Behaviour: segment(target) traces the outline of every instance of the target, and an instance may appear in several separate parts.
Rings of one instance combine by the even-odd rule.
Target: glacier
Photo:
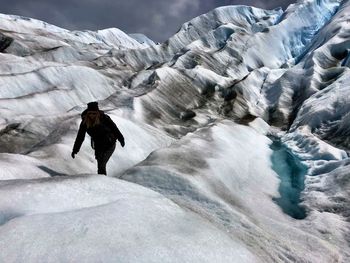
[[[230,6],[220,7],[184,23],[172,37],[163,43],[155,43],[143,34],[128,34],[116,28],[93,31],[70,31],[35,19],[0,13],[0,262],[328,262],[348,262],[350,258],[350,187],[350,127],[350,69],[350,28],[349,24],[350,2],[338,0],[300,0],[286,9],[265,10],[247,6]],[[89,101],[98,101],[100,106],[117,124],[125,138],[126,147],[118,147],[107,166],[108,177],[97,175],[93,152],[87,139],[74,161],[70,156],[82,112]]]

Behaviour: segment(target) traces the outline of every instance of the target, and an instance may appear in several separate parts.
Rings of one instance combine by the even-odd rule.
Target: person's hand
[[[75,158],[75,154],[77,153],[72,152],[71,155],[73,159]]]
[[[123,140],[124,141],[120,141],[121,146],[124,147],[125,145],[125,141]]]

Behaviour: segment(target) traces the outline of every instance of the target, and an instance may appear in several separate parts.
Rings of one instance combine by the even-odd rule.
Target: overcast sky
[[[207,12],[219,6],[239,4],[249,5],[269,9],[280,7],[284,9],[291,3],[296,2],[292,0],[7,0],[1,2],[0,9],[0,13],[20,15],[38,19],[71,30],[82,30],[86,29],[93,30],[116,27],[127,33],[143,33],[155,41],[159,42],[163,42],[176,32],[183,23],[199,15]]]

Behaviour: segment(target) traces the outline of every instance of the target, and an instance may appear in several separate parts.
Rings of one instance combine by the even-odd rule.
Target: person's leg
[[[98,158],[97,163],[98,169],[97,173],[100,174],[107,175],[106,170],[106,163],[102,160],[104,159],[99,160]]]
[[[115,149],[116,145],[114,144],[113,146],[102,152],[100,152],[96,153],[97,164],[98,168],[98,174],[102,174],[107,175],[106,169],[106,165],[108,161],[113,153]]]

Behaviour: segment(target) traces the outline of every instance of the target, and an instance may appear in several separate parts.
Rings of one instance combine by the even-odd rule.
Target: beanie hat
[[[88,108],[86,109],[89,111],[97,111],[99,110],[98,106],[98,102],[91,102],[87,104]]]

